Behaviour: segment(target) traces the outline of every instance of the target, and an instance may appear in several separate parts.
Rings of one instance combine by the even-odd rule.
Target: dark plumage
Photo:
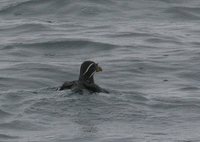
[[[102,71],[102,68],[96,63],[92,61],[87,61],[83,62],[80,68],[80,71],[79,80],[73,81],[67,81],[61,86],[59,90],[71,89],[73,91],[82,93],[83,89],[85,89],[92,93],[97,92],[101,92],[108,93],[108,91],[102,88],[95,84],[94,79],[94,75],[97,71],[98,72]]]

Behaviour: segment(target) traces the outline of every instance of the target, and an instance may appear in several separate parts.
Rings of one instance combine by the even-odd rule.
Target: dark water
[[[200,32],[200,0],[194,0],[83,0],[0,0],[0,142],[7,142],[133,142],[200,142]],[[69,91],[55,91],[56,87],[61,85],[64,81],[77,79],[81,62],[87,60],[93,60],[99,63],[103,68],[103,72],[95,76],[96,83],[109,90],[110,94],[101,93],[92,95],[87,93],[83,95],[73,94]]]

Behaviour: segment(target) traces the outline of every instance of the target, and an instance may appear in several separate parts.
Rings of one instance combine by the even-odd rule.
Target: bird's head
[[[83,81],[89,83],[94,83],[94,77],[93,77],[96,72],[98,72],[102,71],[102,68],[98,65],[99,64],[92,61],[84,61],[81,66],[80,68],[80,72],[79,81]]]

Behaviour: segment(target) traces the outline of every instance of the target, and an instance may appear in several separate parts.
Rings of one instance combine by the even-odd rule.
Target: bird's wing
[[[101,92],[106,93],[110,93],[108,91],[102,88],[95,84],[86,84],[84,83],[85,88],[86,88],[91,91],[94,92],[99,92],[97,93]]]
[[[59,90],[71,89],[76,83],[76,81],[68,81],[64,82],[64,83],[60,88]]]

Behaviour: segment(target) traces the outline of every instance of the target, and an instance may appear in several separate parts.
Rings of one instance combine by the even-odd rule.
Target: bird
[[[83,92],[83,90],[87,90],[91,93],[99,93],[101,92],[106,93],[110,93],[107,90],[100,87],[94,82],[94,77],[95,73],[103,71],[102,70],[102,69],[98,64],[93,61],[88,61],[90,60],[86,61],[85,61],[81,64],[79,78],[78,80],[71,81],[67,81],[63,83],[63,85],[59,88],[60,92],[62,90],[70,89],[74,92],[84,93]]]

